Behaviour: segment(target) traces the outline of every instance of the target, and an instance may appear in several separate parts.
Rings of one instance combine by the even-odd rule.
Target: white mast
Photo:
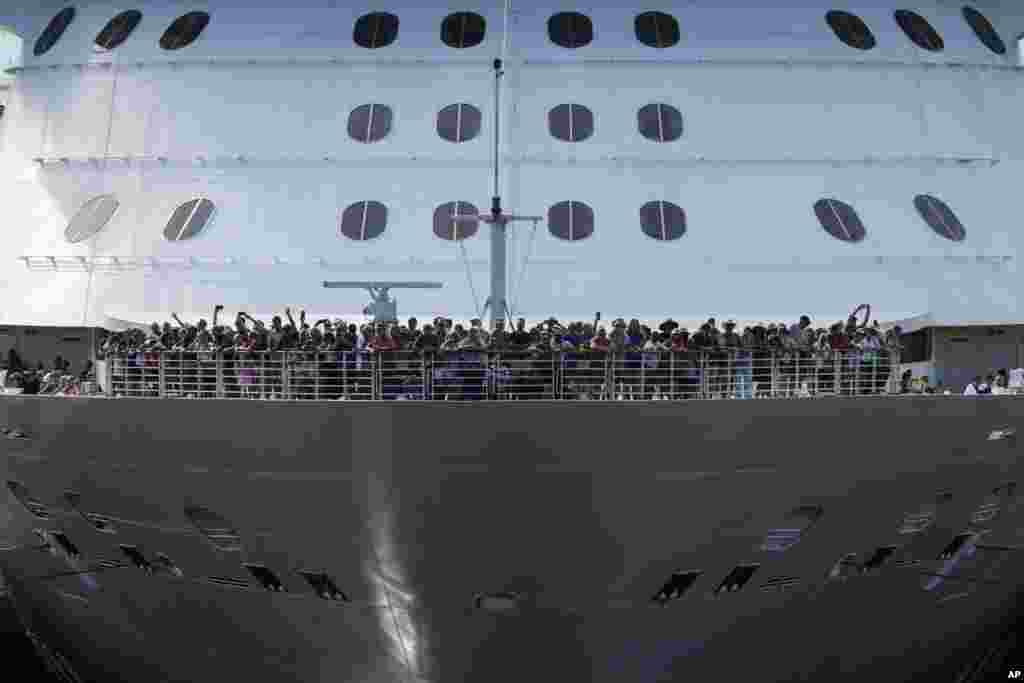
[[[502,320],[510,314],[507,298],[507,224],[514,221],[531,221],[535,223],[542,220],[542,216],[522,216],[511,214],[504,214],[501,207],[500,186],[500,94],[504,60],[507,54],[508,39],[510,27],[510,0],[506,0],[504,14],[504,32],[501,57],[494,60],[493,65],[495,76],[494,105],[494,152],[493,189],[491,215],[453,215],[452,220],[466,222],[482,222],[490,224],[490,294],[485,302],[484,311],[489,311],[492,329],[498,320]]]

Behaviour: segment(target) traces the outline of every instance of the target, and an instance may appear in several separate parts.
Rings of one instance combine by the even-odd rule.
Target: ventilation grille
[[[876,549],[861,567],[862,572],[869,572],[877,570],[883,566],[897,551],[897,546],[886,546]]]
[[[69,491],[64,493],[64,498],[67,503],[74,511],[80,515],[96,530],[103,533],[115,533],[115,529],[111,519],[101,514],[84,512],[81,508],[81,495],[75,492]]]
[[[653,603],[663,605],[681,598],[692,586],[701,575],[703,571],[697,570],[689,570],[691,571],[676,572],[668,579],[662,587],[651,599]]]
[[[28,488],[20,482],[9,480],[6,483],[9,490],[22,505],[35,517],[42,520],[50,520],[50,514],[46,506],[37,499],[32,496]]]
[[[770,530],[759,549],[770,552],[783,552],[792,547],[801,540],[802,536],[823,516],[823,507],[814,505],[797,507],[788,514],[780,527]]]
[[[718,595],[724,593],[738,592],[747,584],[759,568],[760,564],[744,564],[736,567],[727,575],[714,591],[714,594]]]
[[[333,578],[324,572],[302,570],[297,573],[302,576],[309,584],[315,593],[321,598],[325,600],[343,601],[347,602],[349,599],[337,586]]]
[[[204,579],[205,581],[212,584],[226,587],[242,589],[249,589],[253,587],[248,581],[229,577],[209,576]]]
[[[208,539],[217,549],[226,552],[240,552],[242,548],[240,536],[233,525],[220,515],[210,509],[202,507],[188,507],[184,510],[186,516]]]
[[[771,578],[759,587],[761,591],[769,592],[786,590],[797,586],[801,581],[799,577],[793,576],[784,576]]]
[[[122,552],[134,566],[147,572],[152,573],[153,569],[152,565],[137,547],[126,545],[119,545]]]
[[[282,582],[273,571],[262,565],[250,564],[245,564],[244,566],[260,584],[266,590],[272,592],[285,592],[285,588]]]

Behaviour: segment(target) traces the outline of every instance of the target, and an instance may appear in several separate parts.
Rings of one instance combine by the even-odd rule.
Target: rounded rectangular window
[[[914,198],[915,207],[923,219],[937,235],[954,242],[961,242],[965,239],[966,233],[965,229],[952,211],[949,206],[937,198],[929,195],[919,195]]]
[[[942,38],[925,18],[914,12],[906,10],[897,10],[894,14],[895,21],[914,44],[923,49],[934,52],[942,51],[944,47]]]
[[[645,45],[661,49],[673,46],[679,43],[681,35],[678,21],[672,16],[662,12],[653,11],[641,13],[635,17],[635,33],[638,40]]]
[[[360,142],[369,143],[378,141],[386,137],[390,131],[392,120],[392,112],[389,106],[378,104],[364,104],[351,111],[348,122],[348,133],[351,138]]]
[[[550,110],[548,117],[550,134],[557,139],[569,142],[577,142],[587,139],[594,133],[594,120],[593,113],[587,108],[581,105],[567,104],[561,104]]]
[[[121,45],[131,34],[142,20],[142,13],[137,10],[128,10],[111,19],[101,32],[96,36],[94,49],[98,51],[107,51],[112,50]]]
[[[680,239],[686,232],[686,220],[685,213],[681,207],[672,203],[663,201],[652,201],[643,205],[640,210],[641,229],[646,236],[661,241],[670,241]]]
[[[588,16],[575,12],[561,12],[550,17],[548,21],[548,31],[551,41],[562,47],[573,49],[585,46],[592,42],[594,37],[592,21]]]
[[[594,231],[594,214],[593,209],[584,203],[576,201],[562,201],[549,208],[548,215],[549,231],[554,237],[568,241],[579,241],[590,237]]]
[[[814,204],[814,211],[823,229],[836,239],[846,242],[855,243],[862,241],[866,235],[866,231],[855,211],[852,207],[836,199],[821,199]]]
[[[214,212],[214,205],[209,199],[195,199],[178,206],[162,233],[168,241],[183,241],[197,236],[206,226]]]
[[[355,241],[367,241],[379,237],[385,230],[387,219],[387,208],[381,203],[377,201],[362,201],[350,205],[343,211],[339,227],[340,234]]]
[[[826,21],[837,37],[845,44],[851,47],[862,50],[870,50],[876,46],[876,39],[864,21],[858,16],[848,12],[833,10],[826,13]]]
[[[159,43],[161,48],[165,50],[175,50],[183,48],[194,42],[206,28],[210,20],[210,15],[205,12],[198,11],[186,14],[177,18],[169,27],[160,39]]]
[[[113,195],[103,195],[94,198],[85,203],[75,215],[65,229],[65,239],[70,243],[82,242],[96,234],[109,222],[120,205]]]
[[[460,241],[472,237],[478,232],[478,221],[455,221],[452,216],[478,216],[478,209],[471,202],[456,202],[449,202],[441,205],[434,211],[433,230],[435,235],[442,239],[452,241]]]
[[[374,12],[361,16],[355,23],[353,35],[354,42],[361,47],[369,49],[375,49],[391,45],[397,38],[399,27],[399,20],[397,16],[384,12]]]
[[[963,6],[962,11],[965,20],[982,43],[995,54],[1000,55],[1005,55],[1007,51],[1006,45],[997,32],[989,20],[977,10],[969,6]]]
[[[471,140],[479,135],[482,118],[481,111],[472,105],[459,103],[447,106],[438,113],[437,120],[437,131],[440,137],[448,141],[458,143]]]
[[[681,137],[683,130],[683,122],[681,112],[673,106],[659,103],[651,103],[638,110],[638,126],[640,134],[645,138],[659,142],[669,142],[677,140]]]
[[[474,12],[459,12],[448,15],[443,21],[441,27],[441,40],[448,46],[459,49],[474,47],[482,43],[485,35],[486,23],[484,17]]]
[[[54,16],[37,40],[34,46],[33,53],[36,57],[41,56],[50,50],[57,43],[73,20],[76,15],[76,9],[73,7],[67,7]]]

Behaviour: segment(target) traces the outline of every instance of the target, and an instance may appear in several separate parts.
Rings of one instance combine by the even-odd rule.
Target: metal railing
[[[899,354],[886,352],[781,352],[766,350],[716,350],[677,353],[646,351],[608,353],[585,351],[541,352],[468,351],[424,353],[398,351],[381,353],[304,351],[253,352],[245,351],[207,352],[185,351],[139,352],[108,355],[103,372],[105,396],[321,400],[662,400],[880,395],[898,392]]]

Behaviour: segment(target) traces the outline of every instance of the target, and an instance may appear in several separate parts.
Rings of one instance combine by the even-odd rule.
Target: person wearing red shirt
[[[392,334],[390,327],[381,326],[380,333],[371,340],[369,345],[372,352],[393,351],[398,350],[398,342]]]
[[[610,348],[611,343],[607,335],[605,328],[601,327],[598,331],[596,336],[593,337],[590,341],[591,348],[595,351],[607,352]]]
[[[680,329],[676,329],[672,334],[671,338],[670,351],[673,353],[684,353],[688,351],[689,334],[685,327]]]

